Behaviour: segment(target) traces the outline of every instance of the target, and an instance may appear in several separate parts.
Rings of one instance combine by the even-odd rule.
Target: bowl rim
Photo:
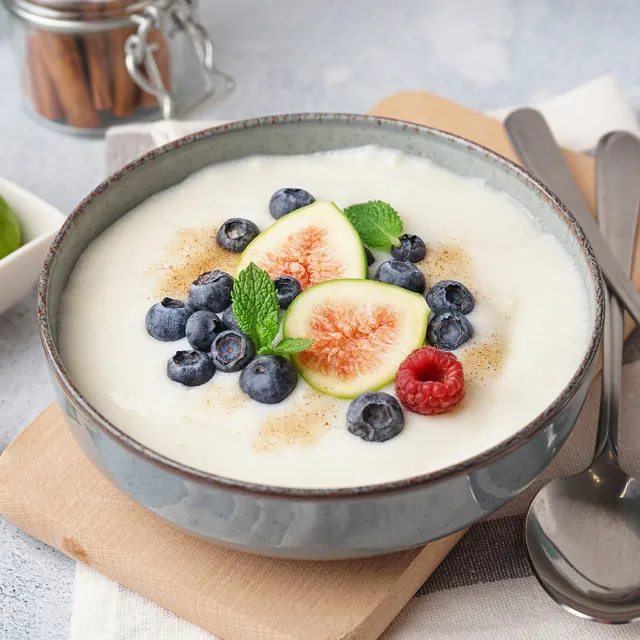
[[[51,371],[64,391],[100,431],[146,462],[178,474],[191,481],[257,496],[296,500],[329,500],[340,498],[374,497],[418,488],[468,474],[483,468],[529,441],[562,411],[588,376],[597,355],[603,330],[604,308],[604,286],[602,276],[591,245],[576,219],[553,193],[528,171],[496,152],[463,137],[428,126],[390,118],[360,114],[309,112],[266,116],[230,122],[187,135],[150,151],[129,163],[108,177],[77,205],[59,230],[47,254],[38,286],[37,307],[41,342]],[[467,149],[471,153],[480,154],[519,179],[545,199],[569,228],[582,251],[590,273],[592,286],[589,293],[594,296],[594,310],[593,327],[583,359],[568,383],[545,410],[510,436],[491,447],[465,460],[431,472],[389,482],[350,487],[326,488],[303,488],[276,486],[234,479],[199,470],[169,458],[149,448],[128,435],[108,420],[85,399],[66,371],[54,342],[49,323],[49,282],[52,266],[62,242],[74,223],[99,195],[131,171],[161,155],[205,139],[232,132],[261,126],[309,122],[320,123],[325,121],[347,123],[362,122],[381,127],[399,128],[408,132],[433,136]]]

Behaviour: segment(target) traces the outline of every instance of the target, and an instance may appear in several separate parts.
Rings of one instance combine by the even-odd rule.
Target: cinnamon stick
[[[112,112],[115,117],[122,118],[132,115],[137,107],[139,89],[127,71],[125,60],[125,43],[129,35],[136,34],[136,26],[109,31],[107,36],[113,77],[113,103]],[[113,9],[126,7],[126,0],[110,3]]]
[[[89,82],[93,104],[96,110],[111,110],[113,103],[111,76],[109,55],[106,37],[103,33],[87,33],[84,37],[84,46]],[[93,21],[99,20],[101,16],[101,6],[96,4],[87,4],[84,10],[87,19]]]
[[[56,90],[65,119],[70,126],[81,128],[98,128],[101,123],[100,117],[94,107],[89,87],[85,77],[84,69],[81,51],[73,35],[45,31],[41,31],[33,36],[38,38],[42,53],[42,59]]]
[[[157,45],[153,53],[161,77],[166,90],[171,90],[170,66],[168,45],[165,37],[161,30],[155,29],[148,33],[147,41],[149,45]],[[141,107],[158,107],[158,98],[153,94],[141,91],[140,101],[139,103]]]
[[[43,51],[39,33],[35,33],[28,36],[27,49],[27,70],[30,88],[29,92],[34,110],[40,115],[49,120],[60,120],[63,115],[62,110],[53,81],[48,72],[46,64],[43,58]]]

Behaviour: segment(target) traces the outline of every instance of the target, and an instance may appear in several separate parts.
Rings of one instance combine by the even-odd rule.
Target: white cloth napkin
[[[484,640],[507,640],[638,639],[637,627],[607,627],[585,622],[566,613],[548,598],[531,575],[521,544],[522,514],[536,489],[552,477],[578,471],[588,464],[593,446],[598,409],[599,384],[596,380],[578,425],[555,461],[535,485],[487,521],[474,527],[384,634],[385,640]],[[77,564],[71,640],[211,640],[212,636],[81,564]],[[536,106],[545,116],[560,143],[577,151],[588,151],[594,148],[600,136],[610,131],[624,129],[640,136],[640,126],[632,108],[624,99],[615,78],[604,76]],[[168,121],[145,125],[132,125],[113,128],[107,135],[107,154],[109,169],[113,170],[152,148],[217,123]],[[629,437],[631,423],[640,408],[640,397],[633,403],[629,391],[640,387],[640,335],[627,343],[624,385],[626,390],[621,437]],[[640,476],[640,436],[631,441],[623,440],[623,466],[630,472]],[[494,117],[503,118],[511,109],[490,112]]]
[[[610,75],[604,75],[543,102],[531,105],[543,114],[559,144],[574,151],[585,152],[595,149],[598,141],[604,134],[617,130],[625,130],[640,137],[640,124],[632,106],[627,102],[615,77]],[[490,111],[487,114],[502,120],[517,107],[513,106]]]

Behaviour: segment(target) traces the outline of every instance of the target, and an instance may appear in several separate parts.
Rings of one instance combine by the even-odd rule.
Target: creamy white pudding
[[[583,358],[588,340],[587,291],[568,253],[553,236],[541,229],[517,202],[477,181],[464,179],[425,160],[372,146],[355,149],[301,156],[259,157],[213,166],[152,197],[118,220],[85,250],[74,269],[63,297],[59,341],[62,359],[72,379],[98,411],[133,438],[165,456],[198,469],[236,479],[279,486],[329,488],[376,484],[430,472],[467,459],[508,438],[547,407],[565,386]],[[461,404],[449,413],[427,417],[404,411],[405,430],[385,443],[367,443],[346,430],[347,401],[320,394],[301,379],[294,393],[278,405],[262,405],[245,396],[238,386],[239,373],[217,373],[208,384],[190,389],[167,379],[167,360],[179,349],[190,349],[187,341],[160,343],[146,334],[144,318],[149,307],[164,296],[186,299],[190,283],[202,272],[218,268],[233,274],[240,255],[222,251],[215,243],[217,229],[228,217],[248,218],[263,231],[274,222],[267,209],[271,195],[284,185],[304,188],[320,200],[331,200],[341,207],[376,199],[390,203],[402,216],[405,231],[424,238],[428,256],[418,265],[426,276],[427,287],[442,279],[457,279],[469,287],[477,301],[469,317],[475,336],[455,352],[465,367],[466,395]],[[375,252],[378,263],[389,258],[388,254]]]

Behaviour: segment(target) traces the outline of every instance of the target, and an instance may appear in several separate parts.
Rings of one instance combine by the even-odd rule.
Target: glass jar
[[[233,89],[233,79],[214,65],[212,41],[197,18],[197,0],[3,0],[13,19],[13,38],[20,65],[22,90],[26,108],[40,120],[68,132],[99,133],[109,126],[142,119],[175,118],[210,100],[219,100]]]

